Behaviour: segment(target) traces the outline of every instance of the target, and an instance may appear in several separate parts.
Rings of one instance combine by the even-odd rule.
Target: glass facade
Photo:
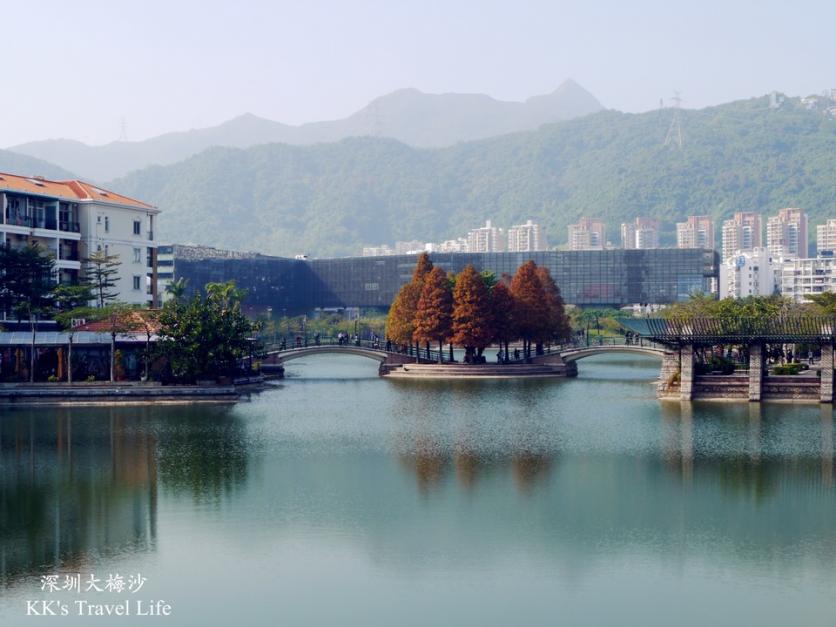
[[[513,275],[520,265],[530,259],[549,269],[567,303],[584,306],[621,306],[635,304],[667,304],[683,300],[697,292],[710,292],[717,277],[719,258],[714,251],[695,249],[664,249],[632,250],[603,250],[506,253],[432,253],[432,262],[448,272],[458,273],[471,263],[477,270],[493,271],[496,275]],[[415,254],[394,256],[304,260],[260,256],[243,259],[175,259],[174,275],[186,278],[191,288],[202,287],[206,282],[232,280],[248,291],[247,304],[257,308],[271,307],[275,313],[295,313],[319,308],[370,307],[387,308],[402,285],[410,279],[416,260]]]

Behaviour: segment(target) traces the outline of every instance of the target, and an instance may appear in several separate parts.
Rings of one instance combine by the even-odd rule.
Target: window
[[[133,248],[133,262],[136,263],[141,263],[142,248]]]
[[[133,290],[138,291],[141,289],[141,277],[139,276],[133,276]]]
[[[109,232],[109,218],[110,217],[106,216],[104,218],[104,228],[105,232]]]
[[[134,220],[133,223],[133,234],[136,235],[140,235],[141,231],[141,221],[139,220]]]

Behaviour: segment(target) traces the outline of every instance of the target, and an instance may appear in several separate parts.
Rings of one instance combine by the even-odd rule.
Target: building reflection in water
[[[804,420],[786,411],[786,405],[700,403],[661,403],[661,458],[666,467],[673,471],[686,483],[693,482],[695,472],[707,473],[718,472],[727,489],[748,491],[762,498],[772,491],[785,473],[801,474],[809,480],[830,489],[833,485],[833,405],[820,405],[820,424],[813,426],[821,443],[820,460],[808,455],[797,458],[790,467],[783,458],[794,437],[809,437],[809,433],[793,433],[793,427],[805,426]],[[734,453],[717,446],[718,436],[721,430],[726,430],[725,437],[739,437],[746,446]],[[700,435],[694,434],[703,425]]]
[[[156,550],[158,498],[162,495],[187,496],[190,501],[221,507],[224,500],[245,484],[249,467],[245,431],[240,418],[223,406],[150,407],[104,408],[13,409],[5,412],[0,423],[0,586],[12,585],[23,576],[59,571],[84,572],[94,559]]]
[[[152,431],[127,428],[124,417],[114,410],[95,410],[96,420],[85,419],[76,411],[57,409],[48,413],[41,411],[15,411],[6,413],[0,424],[0,585],[7,586],[38,569],[83,571],[91,556],[105,556],[128,552],[154,550],[156,534],[157,506],[156,442]],[[142,421],[142,409],[133,413],[130,422]]]

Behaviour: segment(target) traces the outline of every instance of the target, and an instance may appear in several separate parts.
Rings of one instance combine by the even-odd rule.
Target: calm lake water
[[[812,405],[662,404],[653,398],[657,361],[619,357],[582,360],[578,379],[553,381],[431,382],[380,380],[374,362],[352,357],[319,357],[289,365],[290,379],[238,406],[0,409],[0,626],[34,623],[25,617],[27,600],[104,603],[165,600],[173,609],[168,617],[82,618],[73,615],[40,620],[48,624],[275,625],[403,626],[414,625],[833,625],[836,620],[836,491],[834,487],[834,429],[831,409]],[[147,579],[137,592],[83,591],[91,573],[103,584],[110,573]],[[41,592],[42,575],[82,574],[81,592]]]

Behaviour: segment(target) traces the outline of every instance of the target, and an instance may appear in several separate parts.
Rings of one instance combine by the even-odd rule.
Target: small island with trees
[[[550,363],[544,358],[549,347],[560,345],[570,339],[571,327],[559,289],[547,269],[529,261],[520,266],[514,276],[504,275],[498,278],[492,273],[480,273],[470,265],[457,275],[445,273],[443,269],[433,265],[428,254],[419,255],[411,280],[402,287],[392,304],[386,322],[386,348],[424,358],[425,363],[402,367],[392,372],[389,376],[459,377],[565,376],[568,370],[559,358]],[[497,354],[485,354],[492,346]],[[426,363],[430,358],[438,363]]]

